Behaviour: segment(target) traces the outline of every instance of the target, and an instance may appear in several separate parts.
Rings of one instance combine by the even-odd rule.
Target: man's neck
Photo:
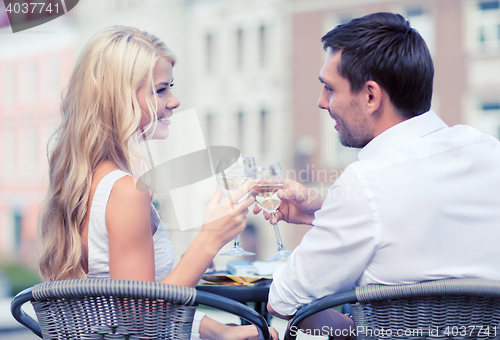
[[[388,97],[386,97],[377,113],[374,113],[373,117],[374,121],[375,119],[373,132],[374,138],[380,134],[390,128],[406,120],[400,112],[394,107],[390,101],[387,101]]]

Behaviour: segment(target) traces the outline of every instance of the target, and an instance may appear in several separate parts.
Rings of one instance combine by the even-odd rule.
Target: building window
[[[21,249],[22,225],[22,214],[19,210],[15,210],[13,214],[14,234],[14,240],[15,250],[18,251]]]
[[[238,70],[241,70],[243,67],[243,57],[244,53],[243,49],[244,41],[244,33],[242,29],[240,27],[237,32],[237,42],[236,47],[237,45],[236,58],[236,65]]]
[[[214,118],[212,114],[210,113],[208,113],[205,117],[205,141],[208,146],[211,146],[213,143],[213,122]]]
[[[240,152],[243,152],[244,142],[244,115],[242,111],[239,111],[237,117],[237,133],[238,147],[240,150]]]
[[[4,70],[4,78],[3,84],[4,102],[7,103],[12,103],[15,101],[17,81],[16,82],[15,68],[12,66],[7,66]]]
[[[27,169],[26,169],[28,173],[32,173],[36,171],[37,161],[37,145],[36,140],[37,138],[36,133],[34,129],[31,129],[27,131],[26,139],[26,143],[27,151],[26,149],[27,165]]]
[[[433,20],[430,14],[423,7],[419,6],[411,7],[406,9],[406,15],[410,23],[411,27],[418,31],[426,43],[432,55],[435,46],[434,39],[434,25]]]
[[[4,149],[4,156],[5,158],[3,163],[5,167],[3,167],[5,172],[10,173],[14,172],[16,159],[15,154],[16,149],[15,140],[15,136],[14,131],[4,131],[4,143],[3,147]]]
[[[267,150],[267,113],[265,109],[262,109],[260,115],[260,135],[261,133],[260,140],[260,150],[261,154],[266,154]]]
[[[500,102],[486,102],[482,104],[482,110],[486,112],[495,112],[500,111]]]
[[[37,70],[35,62],[31,62],[27,64],[26,69],[26,98],[28,101],[32,101],[36,98],[37,86]]]
[[[500,139],[500,100],[492,100],[490,101],[483,101],[480,105],[481,112],[480,119],[480,126],[477,127],[484,132],[494,136]]]
[[[54,57],[49,61],[49,74],[48,78],[49,84],[48,82],[49,88],[49,95],[52,97],[57,97],[59,93],[60,89],[60,71],[59,62],[58,58]]]
[[[206,70],[209,74],[213,69],[213,38],[212,34],[208,33],[205,38],[206,66]]]
[[[497,0],[491,0],[487,1],[483,1],[479,2],[479,6],[481,10],[492,10],[499,9],[500,7],[500,2]]]
[[[500,50],[500,0],[489,0],[487,1],[477,1],[477,8],[478,13],[477,22],[477,37],[479,45],[479,49],[484,52]]]
[[[266,33],[267,35],[266,26],[262,25],[259,30],[259,57],[258,55],[260,67],[264,67],[266,62],[267,50],[267,40]]]

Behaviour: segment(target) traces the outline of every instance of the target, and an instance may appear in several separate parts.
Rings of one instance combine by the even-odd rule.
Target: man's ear
[[[377,111],[380,107],[382,102],[383,91],[379,84],[374,81],[370,80],[365,83],[366,102],[365,103],[370,114]]]

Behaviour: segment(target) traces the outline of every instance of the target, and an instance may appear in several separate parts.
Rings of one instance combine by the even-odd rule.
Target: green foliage
[[[5,264],[0,264],[0,270],[3,274],[8,280],[12,286],[12,295],[15,295],[26,288],[30,287],[38,283],[43,282],[37,270],[24,266],[18,263],[7,263]]]

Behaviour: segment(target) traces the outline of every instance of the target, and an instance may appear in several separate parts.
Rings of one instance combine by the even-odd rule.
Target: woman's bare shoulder
[[[149,192],[142,191],[137,188],[136,181],[132,176],[124,176],[116,181],[113,187],[111,194],[113,198],[122,201],[141,201],[139,202],[145,201],[149,205],[150,201],[150,197]]]
[[[124,211],[128,208],[129,209],[137,210],[138,209],[145,209],[148,213],[150,210],[150,197],[149,192],[142,191],[137,188],[135,179],[131,176],[124,176],[116,181],[111,192],[108,204],[108,208],[118,207],[120,211]]]
[[[120,177],[114,184],[109,197],[106,209],[106,220],[108,227],[118,226],[122,228],[126,225],[134,224],[140,221],[147,224],[148,219],[150,212],[150,207],[151,201],[149,192],[142,191],[137,188],[135,180],[131,175]],[[101,178],[115,170],[119,170],[117,166],[110,162],[104,162],[97,170],[94,175]]]

